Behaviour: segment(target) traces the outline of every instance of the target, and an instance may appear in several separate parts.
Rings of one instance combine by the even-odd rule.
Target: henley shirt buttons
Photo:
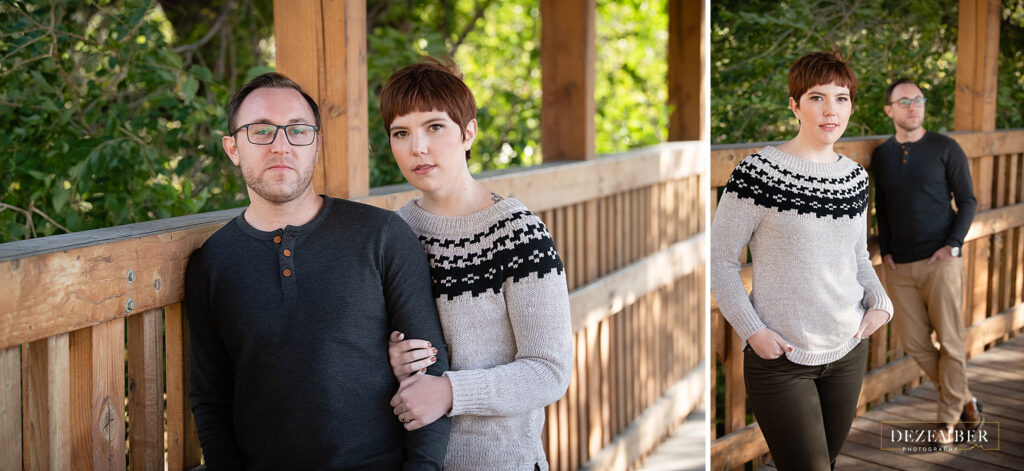
[[[285,257],[289,257],[291,255],[291,251],[289,249],[285,249],[284,251],[283,249],[283,254]]]
[[[282,239],[281,236],[277,235],[279,236],[274,236],[273,241],[277,244],[281,243]]]
[[[286,277],[290,277],[292,272],[291,271],[290,269],[284,269],[283,271],[283,275]]]

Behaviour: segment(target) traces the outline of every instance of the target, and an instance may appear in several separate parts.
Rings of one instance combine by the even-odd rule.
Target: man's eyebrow
[[[308,124],[311,122],[309,120],[302,118],[292,118],[285,122],[285,124]],[[261,117],[247,124],[277,124],[269,118]]]

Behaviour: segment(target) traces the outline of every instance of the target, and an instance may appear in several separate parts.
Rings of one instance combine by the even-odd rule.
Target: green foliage
[[[712,1],[711,16],[712,76],[712,101],[711,105],[712,143],[733,143],[788,139],[796,134],[799,125],[788,110],[787,75],[789,66],[802,55],[818,50],[840,50],[860,79],[854,109],[846,136],[891,134],[893,125],[883,112],[884,90],[893,79],[905,76],[919,80],[929,101],[925,127],[939,131],[952,130],[957,50],[957,0],[905,0],[893,2],[874,0],[851,2],[737,1]],[[1005,9],[1002,35],[997,128],[1021,127],[1021,94],[1024,90],[1020,72],[1024,66],[1020,31],[1021,19],[1006,21],[1012,12],[1024,9],[1019,1]]]
[[[437,33],[418,27],[407,33],[390,26],[381,26],[374,29],[367,42],[368,53],[367,62],[369,88],[368,93],[368,118],[370,154],[369,163],[371,186],[400,183],[405,181],[391,154],[388,135],[386,134],[379,110],[380,104],[379,95],[382,85],[393,72],[405,66],[415,63],[424,55],[444,56],[443,42]]]
[[[370,89],[371,186],[404,182],[394,163],[378,112],[378,89],[390,74],[402,67],[420,60],[420,54],[454,57],[477,101],[479,131],[469,165],[472,171],[531,165],[541,162],[540,134],[541,83],[540,78],[540,16],[538,0],[497,1],[450,0],[442,2],[416,2],[408,11],[392,6],[381,11],[391,15],[385,21],[394,26],[376,28],[368,41],[368,62]],[[597,2],[596,21],[597,60],[595,64],[596,150],[599,154],[616,152],[663,141],[667,127],[667,6],[665,0],[643,1],[639,0],[619,1],[602,0]]]
[[[479,130],[469,167],[474,171],[540,163],[540,41],[539,0],[510,2],[497,2],[486,10],[479,27],[467,35],[466,41],[456,52],[455,59],[462,69],[467,83],[477,100]]]
[[[595,149],[598,154],[612,153],[658,143],[667,139],[668,119],[669,113],[667,79],[668,17],[666,0],[633,0],[625,1],[597,0],[596,48],[597,52],[595,86],[596,116]]]
[[[273,69],[273,1],[265,0],[94,0],[86,2],[51,2],[19,0],[0,3],[0,130],[0,204],[0,242],[25,238],[228,208],[247,204],[244,183],[221,149],[220,140],[226,130],[225,106],[232,93],[251,77]],[[455,58],[478,101],[480,130],[470,163],[472,171],[540,163],[540,43],[539,0],[367,0],[367,58],[371,187],[404,181],[393,160],[378,109],[379,88],[392,72],[427,56]],[[662,141],[667,120],[665,73],[667,17],[665,0],[597,1],[596,122],[598,154],[614,152]]]
[[[1024,62],[1024,0],[1004,1],[1003,18],[1000,28],[1000,48],[996,127],[1000,129],[1011,128],[1024,128]]]
[[[62,1],[48,6],[20,1],[0,5],[0,101],[6,111],[0,115],[0,143],[6,151],[0,155],[0,202],[22,209],[36,208],[71,231],[193,213],[240,204],[237,196],[242,188],[221,155],[218,130],[225,127],[222,102],[228,94],[223,86],[212,80],[210,69],[197,65],[184,66],[181,56],[171,51],[161,27],[163,20],[147,1],[129,0],[115,6]],[[56,233],[57,225],[38,219],[28,225],[23,214],[13,211],[0,212],[0,241]]]

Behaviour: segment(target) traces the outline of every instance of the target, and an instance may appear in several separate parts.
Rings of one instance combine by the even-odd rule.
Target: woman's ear
[[[799,118],[799,102],[797,102],[794,98],[790,97],[789,100],[789,106],[794,115],[798,120]]]
[[[478,125],[476,119],[472,119],[467,124],[463,133],[464,150],[469,150],[472,146],[478,131]]]

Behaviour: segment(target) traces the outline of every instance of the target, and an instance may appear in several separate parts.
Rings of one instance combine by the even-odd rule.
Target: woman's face
[[[847,126],[852,110],[852,99],[848,88],[832,84],[817,85],[807,90],[800,98],[799,104],[791,97],[789,106],[800,122],[800,134],[822,145],[832,145],[842,136]]]
[[[472,120],[468,123],[464,132],[451,118],[447,112],[434,110],[427,112],[415,112],[397,117],[391,124],[389,140],[393,154],[406,180],[418,189],[426,193],[435,191],[455,182],[468,172],[465,156],[475,137],[477,126],[476,120]]]

